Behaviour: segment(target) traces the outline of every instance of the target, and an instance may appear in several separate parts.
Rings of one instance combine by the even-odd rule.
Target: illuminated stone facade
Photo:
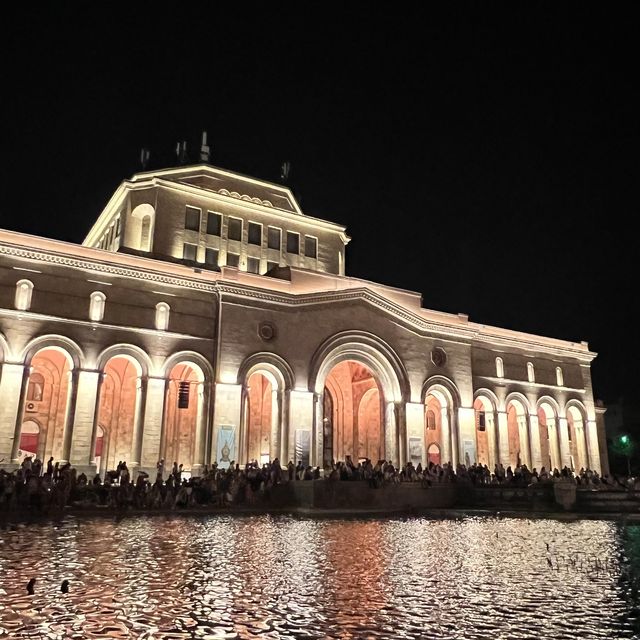
[[[420,294],[348,277],[344,273],[347,238],[345,227],[304,215],[289,189],[204,165],[139,174],[120,185],[81,246],[0,230],[0,462],[10,466],[28,454],[68,461],[87,471],[112,469],[122,459],[132,468],[154,469],[159,458],[183,463],[186,470],[198,475],[204,465],[278,458],[316,464],[349,456],[395,461],[473,463],[558,467],[565,465],[608,471],[602,415],[594,404],[589,365],[595,356],[586,343],[574,343],[476,324],[464,316],[423,309]]]

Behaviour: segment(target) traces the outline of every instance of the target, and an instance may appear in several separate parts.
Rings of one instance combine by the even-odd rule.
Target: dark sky
[[[347,251],[347,274],[422,292],[426,308],[467,313],[475,321],[572,340],[586,340],[599,355],[593,366],[595,395],[610,403],[622,394],[638,396],[640,340],[632,318],[636,295],[637,232],[631,229],[637,206],[640,109],[635,18],[622,4],[464,2],[385,5],[384,12],[369,3],[342,5],[298,3],[299,10],[286,11],[280,3],[230,12],[217,3],[185,3],[186,9],[165,11],[160,3],[94,3],[5,10],[2,42],[3,184],[0,227],[79,242],[121,180],[138,171],[140,147],[151,148],[151,166],[175,164],[175,142],[185,139],[193,150],[202,130],[208,130],[214,165],[277,181],[281,162],[292,162],[291,183],[306,213],[346,224],[352,239]]]

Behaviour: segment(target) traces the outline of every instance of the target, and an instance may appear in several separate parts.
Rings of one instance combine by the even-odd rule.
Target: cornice
[[[446,338],[468,342],[482,342],[497,347],[509,347],[527,351],[533,350],[538,353],[543,353],[565,358],[570,357],[590,362],[597,354],[568,346],[544,344],[543,338],[539,341],[528,339],[524,336],[496,336],[481,332],[480,325],[473,324],[466,327],[456,327],[443,323],[428,321],[403,307],[386,299],[367,288],[357,288],[339,291],[325,291],[309,294],[298,294],[274,293],[251,287],[234,285],[227,282],[219,282],[216,287],[221,293],[236,296],[241,298],[259,300],[275,304],[289,306],[309,306],[341,301],[363,300],[401,320],[409,327],[424,334],[438,334]]]
[[[223,282],[219,282],[217,287],[221,294],[226,294],[248,299],[253,299],[286,306],[310,306],[342,301],[356,301],[363,300],[406,322],[414,328],[426,333],[439,333],[450,337],[471,340],[474,335],[472,331],[432,322],[428,322],[400,306],[385,299],[368,289],[358,288],[340,291],[325,291],[309,294],[277,294],[254,288],[236,286]]]
[[[117,276],[144,280],[202,291],[211,292],[216,292],[215,283],[209,283],[197,280],[165,275],[149,270],[138,269],[116,265],[112,263],[105,263],[74,258],[57,253],[27,249],[0,243],[0,254],[31,260],[54,264]]]

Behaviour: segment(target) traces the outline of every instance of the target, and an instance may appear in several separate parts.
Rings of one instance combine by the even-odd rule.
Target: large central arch
[[[325,389],[331,371],[342,363],[351,362],[364,366],[375,380],[381,396],[380,405],[381,436],[382,444],[381,448],[382,458],[398,463],[404,451],[399,435],[397,412],[397,403],[401,403],[407,396],[408,384],[406,372],[399,357],[389,345],[373,334],[358,331],[340,333],[325,341],[313,356],[310,378],[310,387],[321,400],[316,404],[320,414],[329,403],[325,401]],[[320,429],[317,434],[318,460],[328,455],[329,449],[324,443],[324,432]],[[323,416],[317,415],[317,423],[321,425]],[[356,450],[352,455],[358,455]]]

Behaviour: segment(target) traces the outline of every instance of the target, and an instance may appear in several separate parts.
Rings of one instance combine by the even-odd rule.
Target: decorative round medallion
[[[446,353],[443,348],[437,347],[432,350],[431,355],[431,359],[434,365],[438,367],[442,367],[446,362],[446,357],[447,359]]]
[[[261,339],[265,341],[268,341],[274,338],[276,333],[274,325],[268,322],[261,322],[258,327],[258,334]]]

